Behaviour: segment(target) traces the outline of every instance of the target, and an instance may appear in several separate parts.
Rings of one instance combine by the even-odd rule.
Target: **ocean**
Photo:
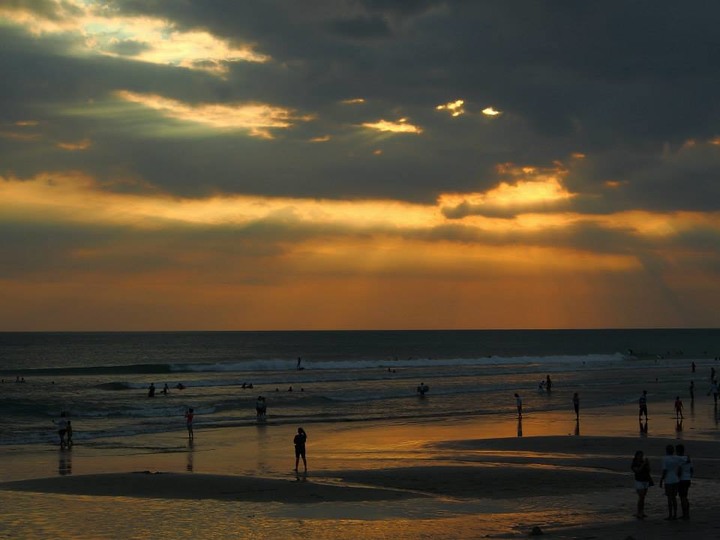
[[[267,425],[302,425],[318,422],[342,423],[393,419],[405,421],[514,414],[514,392],[524,397],[526,412],[571,408],[571,395],[579,391],[584,409],[631,403],[647,387],[651,401],[675,399],[674,393],[685,395],[691,379],[704,391],[720,354],[720,329],[647,329],[635,330],[433,331],[174,332],[0,333],[0,444],[55,444],[57,439],[55,424],[62,410],[73,422],[75,444],[102,445],[105,438],[184,430],[184,411],[191,406],[195,411],[195,430],[256,424],[255,401],[262,394],[268,403]],[[537,385],[549,375],[553,381],[553,399],[548,399]],[[424,382],[430,391],[420,398],[415,389]],[[666,383],[660,396],[652,387],[659,379]],[[150,383],[157,387],[155,398],[147,397]]]

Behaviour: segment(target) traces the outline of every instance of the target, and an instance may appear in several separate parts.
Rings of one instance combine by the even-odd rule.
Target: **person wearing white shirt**
[[[666,450],[666,454],[663,458],[662,463],[662,473],[659,485],[662,488],[665,482],[665,494],[668,500],[668,516],[666,520],[677,520],[677,510],[678,506],[677,499],[679,480],[678,472],[684,457],[679,457],[675,455],[675,450],[673,445],[667,445]]]

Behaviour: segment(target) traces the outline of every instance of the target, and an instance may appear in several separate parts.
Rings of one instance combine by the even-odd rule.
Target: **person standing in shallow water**
[[[303,463],[304,467],[304,472],[307,473],[306,448],[307,435],[303,428],[299,427],[296,434],[294,438],[295,454],[295,472],[297,472],[300,458],[302,458]]]
[[[579,420],[579,411],[580,407],[579,396],[577,392],[575,392],[573,396],[573,405],[576,416],[576,420]]]
[[[194,416],[194,408],[190,408],[186,411],[185,415],[186,424],[188,435],[188,439],[192,441],[194,438],[193,424]]]
[[[518,393],[515,393],[514,396],[515,397],[518,416],[520,419],[522,416],[522,407],[523,409],[522,403],[522,399]]]
[[[642,418],[643,414],[645,415],[645,419],[648,420],[647,399],[647,391],[643,390],[642,394],[638,401],[639,407],[639,418]]]

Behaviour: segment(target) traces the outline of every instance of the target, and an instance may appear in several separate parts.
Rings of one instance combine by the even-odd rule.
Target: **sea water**
[[[720,329],[669,330],[446,331],[211,332],[0,333],[0,444],[49,444],[57,441],[54,422],[64,410],[73,422],[75,442],[94,444],[106,437],[184,430],[184,410],[194,408],[196,429],[256,424],[255,401],[260,394],[267,399],[267,424],[298,424],[398,419],[435,419],[510,414],[514,411],[514,392],[522,394],[529,412],[569,407],[571,393],[580,392],[583,410],[635,402],[641,389],[649,388],[651,400],[672,400],[675,393],[686,398],[689,380],[696,381],[698,393],[706,391],[711,369],[720,368]],[[568,399],[543,399],[537,386],[550,375],[556,395],[568,395]],[[664,395],[653,395],[653,382],[663,379]],[[431,389],[423,398],[415,391],[422,382]],[[156,388],[155,398],[148,398],[148,387],[153,382]],[[694,361],[697,371],[689,369]]]

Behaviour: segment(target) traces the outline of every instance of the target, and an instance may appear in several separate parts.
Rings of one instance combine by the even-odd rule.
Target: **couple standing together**
[[[667,445],[665,455],[662,461],[662,473],[659,485],[662,489],[664,483],[665,494],[667,498],[668,512],[667,520],[676,520],[678,508],[677,499],[679,495],[682,513],[682,519],[689,520],[689,506],[688,493],[693,473],[693,466],[689,456],[685,456],[684,445],[678,444],[677,446]],[[636,490],[638,495],[637,511],[636,516],[640,519],[647,517],[644,510],[645,498],[649,487],[654,485],[650,472],[650,463],[642,451],[638,450],[635,454],[631,467],[635,477]]]

